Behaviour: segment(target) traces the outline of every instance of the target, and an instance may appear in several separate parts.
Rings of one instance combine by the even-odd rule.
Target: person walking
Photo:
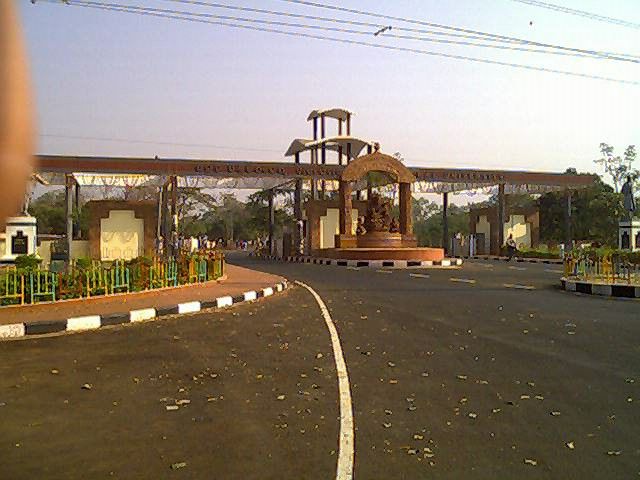
[[[512,234],[509,234],[509,236],[506,242],[508,261],[511,261],[517,250],[515,241]]]

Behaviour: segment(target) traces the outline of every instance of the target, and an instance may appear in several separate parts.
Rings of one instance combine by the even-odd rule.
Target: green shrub
[[[16,269],[20,272],[28,272],[32,271],[37,270],[42,261],[42,260],[34,254],[28,255],[20,255],[16,257],[15,262]]]

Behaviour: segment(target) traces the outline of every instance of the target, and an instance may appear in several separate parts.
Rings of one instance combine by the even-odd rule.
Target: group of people
[[[197,237],[186,237],[182,235],[178,235],[174,233],[173,237],[170,241],[166,241],[163,236],[159,236],[156,240],[156,255],[161,256],[169,249],[173,252],[180,252],[189,253],[197,251],[201,251],[212,250],[216,248],[226,248],[226,243],[222,237],[217,240],[210,240],[207,235],[201,235]]]
[[[175,252],[190,253],[198,251],[209,251],[217,248],[219,249],[234,248],[245,251],[252,245],[263,246],[263,241],[258,237],[256,241],[238,240],[233,243],[224,239],[221,237],[216,240],[209,239],[208,235],[204,234],[196,237],[189,237],[174,233],[172,240],[168,242],[160,235],[156,240],[156,254],[160,256],[164,255],[166,251]]]

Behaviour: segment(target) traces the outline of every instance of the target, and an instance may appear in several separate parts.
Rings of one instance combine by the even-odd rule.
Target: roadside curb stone
[[[440,261],[400,260],[357,260],[320,258],[308,256],[290,256],[286,257],[274,256],[255,257],[261,259],[297,263],[304,263],[322,265],[332,265],[354,267],[383,268],[387,267],[394,268],[406,268],[417,267],[421,268],[438,267],[460,267],[463,263],[463,259],[459,258],[446,258]]]
[[[566,291],[575,293],[599,296],[635,299],[640,299],[640,287],[632,285],[618,284],[607,284],[567,278],[563,277],[561,281],[562,288]]]
[[[233,297],[229,296],[214,298],[209,301],[198,301],[184,302],[171,306],[167,306],[160,308],[151,308],[139,309],[102,315],[95,315],[83,317],[75,317],[53,321],[37,321],[0,325],[0,341],[6,339],[40,335],[68,331],[81,331],[94,330],[106,326],[157,320],[170,315],[191,313],[195,313],[207,308],[223,309],[239,303],[249,302],[284,291],[288,286],[287,280],[283,280],[277,284],[253,291],[248,291],[241,295]]]

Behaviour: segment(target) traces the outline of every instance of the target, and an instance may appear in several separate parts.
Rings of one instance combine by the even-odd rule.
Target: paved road
[[[555,289],[558,273],[554,266],[469,262],[461,270],[383,270],[261,262],[238,258],[240,264],[304,281],[322,296],[338,329],[351,382],[355,425],[355,477],[363,479],[470,478],[637,478],[640,474],[640,302],[575,296]],[[112,328],[106,331],[0,344],[0,415],[0,478],[332,478],[335,474],[339,424],[337,383],[329,335],[315,301],[307,291],[298,287],[282,296],[220,313],[203,313],[157,323]],[[182,399],[192,400],[172,412],[165,408]],[[169,466],[186,461],[186,466],[173,471]],[[80,387],[91,382],[91,391]]]

